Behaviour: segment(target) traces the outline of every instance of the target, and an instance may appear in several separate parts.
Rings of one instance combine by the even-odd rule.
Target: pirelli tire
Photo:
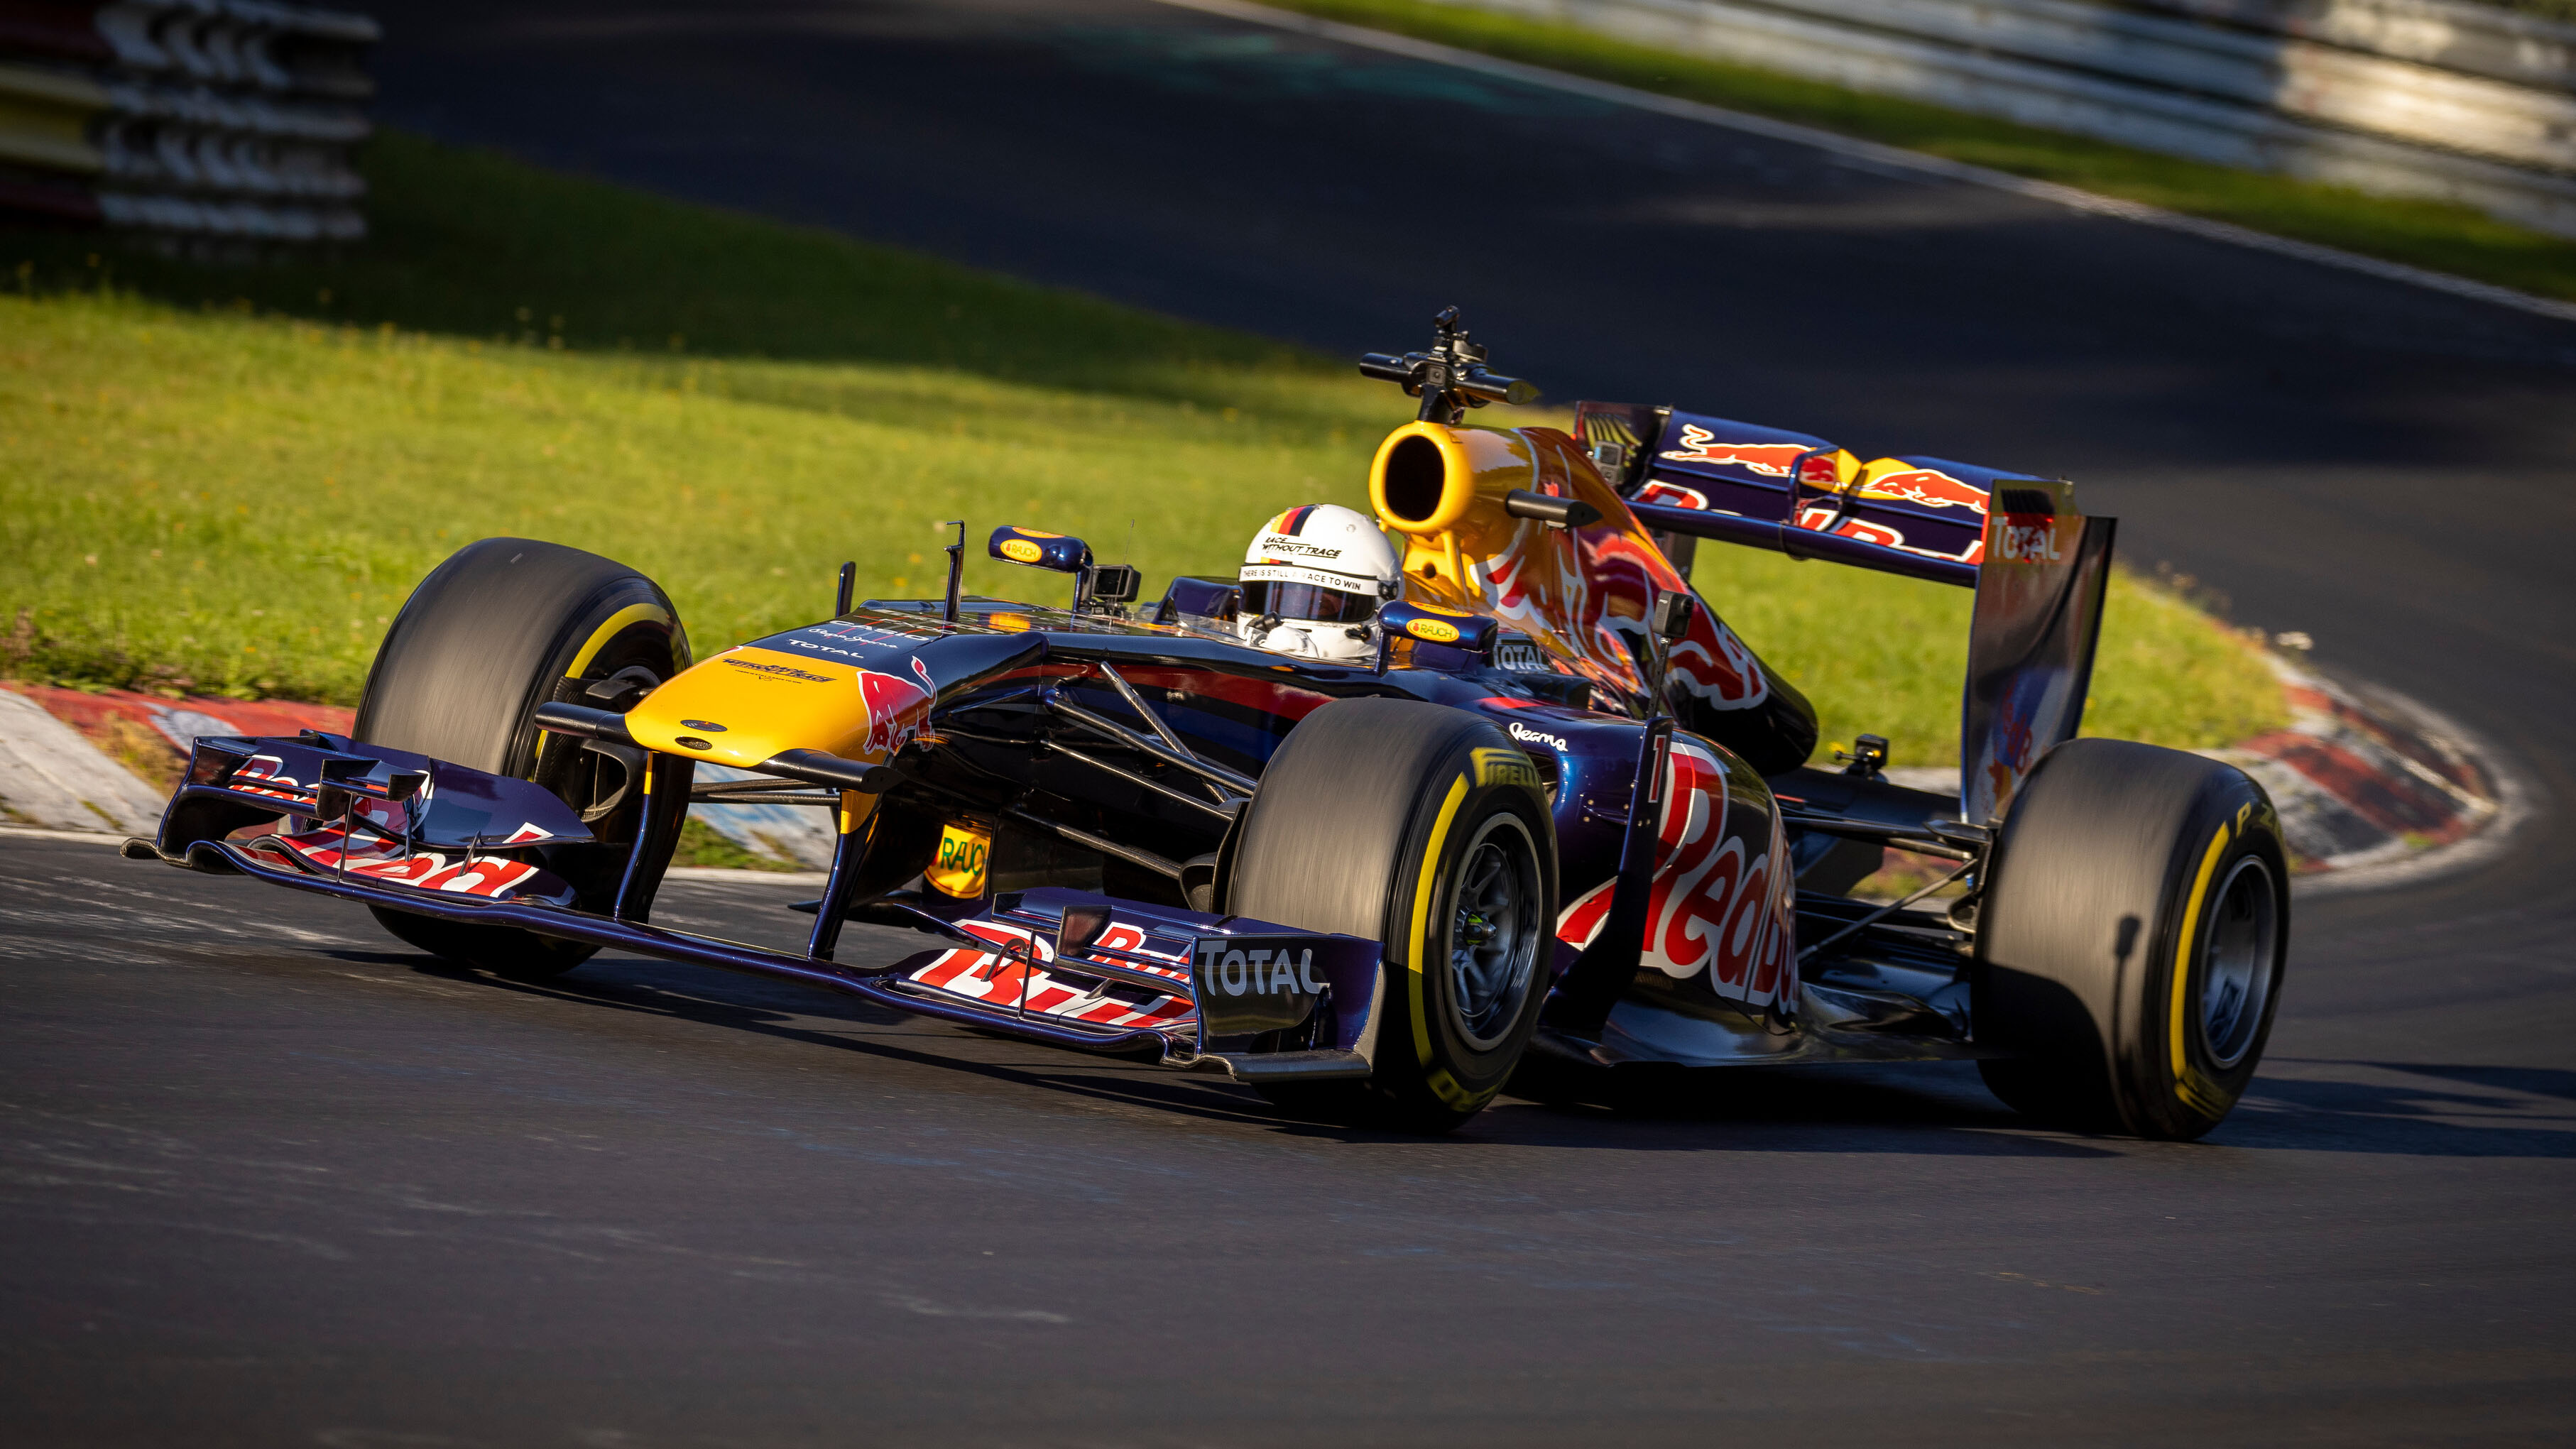
[[[1240,829],[1227,884],[1227,911],[1283,925],[1384,941],[1388,973],[1369,1079],[1263,1087],[1269,1099],[1299,1115],[1427,1133],[1446,1133],[1484,1108],[1505,1085],[1535,1029],[1551,975],[1558,884],[1552,822],[1541,778],[1525,753],[1497,725],[1477,715],[1417,701],[1370,698],[1330,702],[1302,719],[1270,761]]]
[[[2012,1054],[1979,1062],[1984,1081],[2007,1105],[2038,1120],[2073,1129],[2172,1140],[2197,1139],[2227,1115],[2255,1075],[2279,1000],[2289,941],[2288,877],[2277,812],[2258,783],[2232,766],[2185,753],[2122,741],[2081,739],[2058,746],[2033,771],[2010,806],[1979,905],[1971,1006],[1977,1042]]]
[[[469,545],[449,557],[420,583],[397,616],[373,664],[352,731],[354,740],[407,750],[495,774],[536,779],[542,751],[570,745],[537,730],[532,715],[568,677],[600,681],[620,674],[647,684],[671,678],[691,662],[685,632],[669,597],[649,577],[621,563],[569,547],[526,539],[492,538]],[[586,960],[597,948],[512,928],[458,924],[386,909],[373,910],[386,930],[416,948],[517,979],[550,977]],[[631,810],[593,826],[613,837]]]

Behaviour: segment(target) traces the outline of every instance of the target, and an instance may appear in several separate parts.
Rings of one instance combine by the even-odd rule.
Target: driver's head
[[[1246,642],[1262,648],[1329,659],[1361,659],[1375,650],[1370,627],[1380,602],[1394,595],[1399,578],[1396,554],[1366,515],[1334,504],[1295,507],[1271,519],[1249,544],[1240,577],[1242,595],[1237,628]]]

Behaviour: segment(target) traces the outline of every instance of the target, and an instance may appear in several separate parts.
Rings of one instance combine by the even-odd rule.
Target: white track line
[[[0,824],[0,837],[41,839],[121,847],[128,837],[114,834],[62,830]]]
[[[1156,0],[1166,5],[1450,66],[1812,148],[1897,173],[1931,176],[2006,192],[2071,209],[2145,225],[2558,320],[2576,322],[2576,304],[2171,211],[2157,207],[1849,137],[1836,133],[1524,64],[1401,35],[1354,26],[1238,0]]]

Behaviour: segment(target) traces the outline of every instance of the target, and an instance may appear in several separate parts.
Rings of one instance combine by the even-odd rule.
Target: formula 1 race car
[[[557,974],[606,947],[805,982],[906,1011],[1084,1051],[1129,1054],[1246,1083],[1293,1115],[1430,1132],[1454,1128],[1522,1076],[1823,1060],[1974,1059],[1996,1094],[2030,1117],[2078,1129],[2191,1139],[2225,1117],[2257,1067],[2278,997],[2287,946],[2287,873],[2275,809],[2245,773],[2187,753],[2077,735],[2110,565],[2112,520],[2082,514],[2067,483],[1922,457],[1861,460],[1822,439],[1658,407],[1581,403],[1574,431],[1464,427],[1470,409],[1535,393],[1493,372],[1449,311],[1429,350],[1362,361],[1421,402],[1374,454],[1368,500],[1401,555],[1401,585],[1347,631],[1359,658],[1291,658],[1246,644],[1237,581],[1184,576],[1145,612],[1135,569],[1100,565],[1080,539],[1004,526],[989,539],[994,558],[1073,576],[1069,609],[961,596],[962,524],[941,599],[853,601],[849,565],[831,618],[693,660],[676,608],[654,582],[611,560],[544,542],[490,538],[455,553],[420,584],[383,642],[350,735],[201,739],[157,835],[126,853],[361,902],[399,939],[507,978]],[[1814,710],[1690,589],[1696,542],[1720,540],[1973,588],[1958,797],[1889,784],[1884,742],[1864,735],[1840,769],[1814,767]],[[654,926],[651,909],[692,801],[800,803],[833,813],[839,844],[803,952],[779,952]],[[882,966],[834,959],[847,920],[914,927],[928,948]],[[1943,863],[1935,880],[1890,902],[1849,894],[1894,848]],[[700,783],[701,761],[750,776]]]

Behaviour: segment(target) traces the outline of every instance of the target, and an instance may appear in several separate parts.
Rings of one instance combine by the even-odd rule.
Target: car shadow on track
[[[549,982],[520,984],[411,952],[330,951],[321,954],[593,1007],[671,1018],[918,1067],[1317,1141],[1471,1147],[2106,1158],[2140,1150],[2140,1143],[2037,1129],[1988,1096],[1970,1064],[1953,1062],[1625,1070],[1579,1094],[1542,1082],[1544,1100],[1507,1094],[1452,1137],[1432,1139],[1295,1119],[1233,1084],[1166,1071],[1133,1059],[1093,1057],[932,1022],[808,988],[642,959],[603,959]],[[2205,1144],[2217,1148],[2483,1158],[2576,1158],[2576,1070],[2281,1059],[2267,1065],[2244,1104]]]
[[[1689,1069],[1628,1066],[1571,1083],[1553,1073],[1527,1073],[1513,1085],[1532,1097],[1491,1108],[1485,1118],[1517,1122],[1535,1140],[1617,1133],[1620,1145],[1647,1147],[1658,1134],[1670,1134],[1735,1151],[2066,1157],[2115,1156],[2122,1146],[2036,1128],[1987,1094],[1970,1063],[1920,1062]]]
[[[918,1018],[856,999],[808,988],[656,961],[629,959],[597,960],[545,982],[515,982],[419,953],[337,951],[326,953],[339,959],[404,966],[422,975],[586,1006],[689,1022],[810,1046],[852,1052],[877,1060],[1179,1112],[1214,1121],[1276,1126],[1278,1120],[1264,1102],[1207,1079],[1179,1075],[1132,1059],[1090,1056]]]
[[[2266,1062],[2247,1099],[2216,1138],[2233,1147],[2474,1158],[2576,1159],[2576,1072],[2560,1068],[2276,1058]]]
[[[2060,1156],[2119,1155],[2142,1150],[2308,1151],[2430,1157],[2576,1159],[2576,1071],[2551,1068],[2278,1059],[2265,1065],[2238,1111],[2199,1144],[2145,1144],[2129,1139],[2067,1135],[2036,1129],[1987,1095],[1970,1063],[1920,1063],[1730,1068],[1665,1074],[1667,1081],[1631,1083],[1614,1106],[1558,1107],[1555,1116],[1587,1115],[1636,1127],[1663,1123],[1726,1126],[1728,1151],[1946,1152]],[[1807,1129],[1830,1125],[1837,1132],[1823,1137]]]
[[[1233,1083],[1171,1072],[1134,1059],[1089,1056],[933,1022],[813,989],[650,960],[605,958],[543,983],[513,982],[436,958],[404,951],[337,951],[322,953],[346,961],[401,967],[427,976],[580,1005],[696,1023],[898,1063],[1317,1141],[1469,1147],[1603,1148],[1634,1151],[1789,1151],[2063,1157],[2116,1155],[2116,1146],[2032,1131],[1984,1093],[1971,1068],[1952,1065],[1740,1069],[1631,1076],[1608,1103],[1543,1103],[1507,1095],[1453,1136],[1435,1139],[1296,1119]]]

